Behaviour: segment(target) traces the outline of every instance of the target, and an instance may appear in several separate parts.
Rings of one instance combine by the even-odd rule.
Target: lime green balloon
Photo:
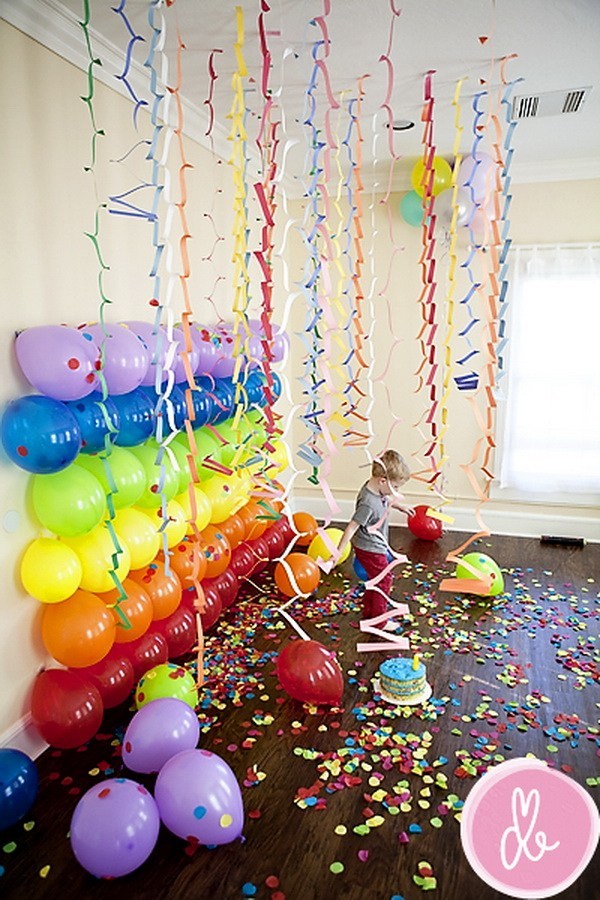
[[[138,683],[135,695],[136,705],[139,709],[154,700],[164,698],[172,698],[181,700],[194,709],[198,703],[198,693],[195,680],[189,671],[184,668],[173,663],[166,663],[154,667],[144,674]]]
[[[174,467],[166,452],[162,457],[162,465],[157,465],[158,444],[153,440],[136,447],[132,447],[131,451],[141,463],[146,473],[147,485],[137,502],[140,507],[156,508],[161,505],[163,494],[167,502],[176,496],[179,485],[179,473]],[[162,468],[164,467],[164,480],[162,484],[162,492],[159,488]]]
[[[81,467],[72,464],[60,472],[49,474],[38,474],[33,477],[32,492],[33,507],[40,522],[44,527],[58,535],[66,537],[74,537],[86,534],[96,527],[102,520],[106,506],[105,492],[97,478]]]
[[[226,466],[230,466],[237,452],[242,439],[241,431],[239,425],[233,428],[233,418],[218,424],[216,428],[221,436],[227,443],[220,446],[221,462]]]
[[[203,459],[209,457],[217,463],[221,463],[222,444],[205,426],[195,431],[194,434],[197,450],[196,463],[198,475],[200,481],[206,480],[212,476],[213,472],[202,464]]]
[[[177,465],[175,467],[178,474],[178,485],[177,494],[183,493],[187,488],[192,478],[189,462],[187,458],[189,454],[189,448],[181,440],[173,439],[168,446],[175,456]]]
[[[502,573],[498,565],[492,558],[485,554],[476,552],[472,552],[462,557],[463,563],[467,563],[478,574],[474,574],[464,564],[458,563],[456,570],[456,577],[463,579],[477,579],[481,577],[491,577],[491,587],[489,591],[489,596],[496,596],[504,592],[504,582]]]
[[[262,410],[252,410],[247,414],[246,418],[249,424],[249,431],[251,435],[249,443],[253,446],[262,446],[265,442],[267,438],[267,432],[265,426],[265,418]]]
[[[116,510],[134,505],[139,499],[146,488],[147,479],[144,467],[138,458],[129,449],[113,446],[110,454],[104,462],[100,455],[92,455],[80,454],[76,460],[75,465],[82,467],[96,477],[102,486],[105,493],[109,493],[110,487],[106,466],[109,468],[116,491],[112,495],[112,501]]]

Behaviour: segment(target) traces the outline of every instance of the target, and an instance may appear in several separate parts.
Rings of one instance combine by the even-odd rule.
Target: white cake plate
[[[385,702],[400,706],[405,706],[420,705],[424,703],[430,698],[433,692],[431,686],[427,681],[422,692],[408,699],[400,699],[393,697],[382,691],[379,679],[373,679],[373,686],[376,692],[380,695]]]

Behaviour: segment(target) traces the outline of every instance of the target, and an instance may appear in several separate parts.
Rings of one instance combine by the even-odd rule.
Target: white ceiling
[[[515,180],[549,180],[600,176],[600,0],[393,0],[401,15],[393,17],[391,0],[331,0],[331,13],[326,17],[331,49],[326,62],[334,95],[346,104],[332,116],[338,136],[343,137],[348,129],[347,101],[356,96],[358,77],[368,75],[361,115],[365,172],[384,183],[390,163],[384,104],[388,82],[388,66],[379,58],[387,53],[394,19],[391,59],[394,67],[394,87],[390,103],[395,119],[412,119],[416,124],[412,130],[394,134],[394,152],[403,158],[396,175],[405,180],[415,158],[421,154],[423,74],[434,68],[435,140],[438,155],[451,157],[454,143],[454,111],[451,104],[457,79],[465,78],[462,90],[462,152],[468,151],[473,141],[471,99],[483,80],[492,86],[493,108],[498,108],[501,87],[498,60],[506,55],[517,54],[506,66],[506,79],[524,79],[514,87],[514,95],[592,87],[580,112],[520,121],[513,136]],[[236,66],[233,47],[236,33],[234,0],[177,0],[164,10],[171,84],[176,78],[175,55],[178,31],[185,46],[182,59],[187,128],[198,139],[203,139],[209,80],[207,64],[211,49],[224,51],[215,55],[215,146],[227,155],[226,136],[232,99],[231,76]],[[271,10],[263,14],[273,64],[270,84],[286,117],[282,139],[299,139],[286,158],[286,180],[302,181],[310,131],[305,125],[307,91],[314,63],[311,52],[322,31],[312,20],[324,14],[328,0],[268,0]],[[0,15],[80,66],[86,61],[83,33],[77,22],[82,18],[83,0],[0,0]],[[122,17],[115,12],[117,0],[90,0],[93,48],[104,64],[94,74],[123,90],[115,76],[121,73],[129,36]],[[264,101],[259,87],[262,61],[258,25],[261,0],[238,0],[244,11],[245,41],[243,52],[250,76],[245,82],[250,142],[255,138]],[[146,38],[133,45],[131,80],[136,90],[148,98],[148,69],[142,66],[149,50],[148,0],[127,0],[122,8],[135,32]],[[315,122],[319,125],[329,105],[322,72],[318,75]]]

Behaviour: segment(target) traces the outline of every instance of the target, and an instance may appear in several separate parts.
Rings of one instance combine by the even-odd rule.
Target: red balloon
[[[240,586],[239,581],[235,573],[228,568],[220,575],[214,579],[212,581],[218,592],[224,609],[229,608],[234,602],[239,591]]]
[[[81,669],[80,674],[89,679],[99,691],[105,709],[116,707],[126,700],[131,694],[134,684],[134,672],[132,664],[119,647],[114,647],[105,658],[95,665]]]
[[[276,521],[273,527],[277,528],[280,531],[284,538],[286,546],[295,538],[295,533],[287,516],[283,515],[280,519]]]
[[[134,678],[136,682],[150,669],[157,665],[168,662],[168,647],[167,642],[163,635],[154,630],[146,632],[141,638],[128,644],[122,644],[123,652],[133,665],[134,673]]]
[[[442,521],[426,514],[429,507],[423,504],[415,507],[414,515],[410,516],[407,522],[409,529],[414,536],[420,539],[433,541],[442,537],[443,528]]]
[[[293,640],[288,643],[279,654],[276,667],[277,675],[283,687],[290,696],[300,701],[316,704],[339,705],[343,692],[343,675],[335,655],[320,643],[312,640]]]
[[[257,538],[259,539],[247,541],[247,545],[253,553],[254,559],[253,573],[258,573],[264,570],[270,561],[269,551],[269,547],[263,536]]]
[[[281,530],[274,525],[273,525],[264,533],[263,537],[269,548],[269,555],[271,560],[275,559],[281,556],[287,544],[285,536]]]
[[[103,704],[99,691],[90,681],[78,672],[56,669],[49,669],[39,673],[36,677],[33,688],[31,706],[32,719],[44,739],[52,746],[63,749],[69,749],[78,747],[90,740],[98,732],[103,716]]]
[[[206,580],[202,583],[205,605],[205,609],[201,616],[202,627],[204,632],[209,631],[217,622],[222,612],[223,606],[219,591],[213,584]]]
[[[196,625],[195,614],[188,607],[180,606],[172,615],[155,623],[154,630],[162,635],[167,642],[169,659],[182,656],[190,652],[194,646],[196,639]]]
[[[229,568],[238,578],[244,578],[252,572],[256,561],[255,554],[251,548],[247,543],[241,543],[232,553],[231,562]]]

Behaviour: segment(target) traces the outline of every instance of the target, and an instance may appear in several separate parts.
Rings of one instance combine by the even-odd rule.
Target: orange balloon
[[[230,543],[231,550],[234,550],[241,542],[245,540],[246,534],[246,525],[243,519],[236,513],[220,523],[221,530],[225,535]]]
[[[155,562],[144,569],[134,571],[130,573],[130,578],[136,582],[147,594],[151,603],[153,620],[161,620],[170,616],[179,606],[182,594],[182,584],[176,572],[172,570],[168,576],[165,572],[164,561],[157,558]]]
[[[300,534],[295,543],[299,546],[309,546],[313,539],[317,535],[318,524],[315,518],[310,514],[306,512],[298,512],[293,515],[293,522],[296,529]]]
[[[274,575],[275,581],[279,591],[289,597],[293,597],[298,595],[307,596],[317,588],[320,580],[320,571],[318,565],[307,554],[294,552],[285,557],[285,562],[291,571],[296,586],[292,584],[286,567],[283,561],[276,564]]]
[[[231,560],[231,548],[228,539],[222,530],[219,525],[210,525],[201,532],[201,549],[207,562],[206,575],[207,578],[213,578],[221,574],[228,566]]]
[[[207,565],[203,550],[198,543],[193,538],[189,538],[172,547],[172,553],[169,559],[170,568],[175,572],[179,578],[183,591],[192,585],[192,581],[194,566],[194,544],[198,547],[199,551],[197,555],[198,561],[197,581],[201,581],[205,577]],[[162,560],[164,565],[164,557],[161,552],[157,557],[157,561]]]
[[[145,634],[149,627],[152,620],[152,603],[146,591],[132,578],[131,575],[122,582],[126,596],[118,605],[120,614],[115,606],[111,606],[110,610],[116,625],[115,644],[127,644],[136,640]],[[119,597],[119,591],[115,589],[101,594],[101,599],[108,605],[115,604]],[[122,616],[126,617],[131,627],[127,627],[123,620]]]
[[[110,612],[99,597],[87,591],[79,589],[69,598],[59,603],[47,605],[43,611],[41,628],[44,645],[50,654],[59,662],[68,667],[79,668],[93,665],[105,657],[115,642],[115,622]]]
[[[244,523],[246,527],[246,540],[254,540],[261,536],[271,523],[269,519],[261,518],[269,513],[254,500],[249,500],[237,513]]]

